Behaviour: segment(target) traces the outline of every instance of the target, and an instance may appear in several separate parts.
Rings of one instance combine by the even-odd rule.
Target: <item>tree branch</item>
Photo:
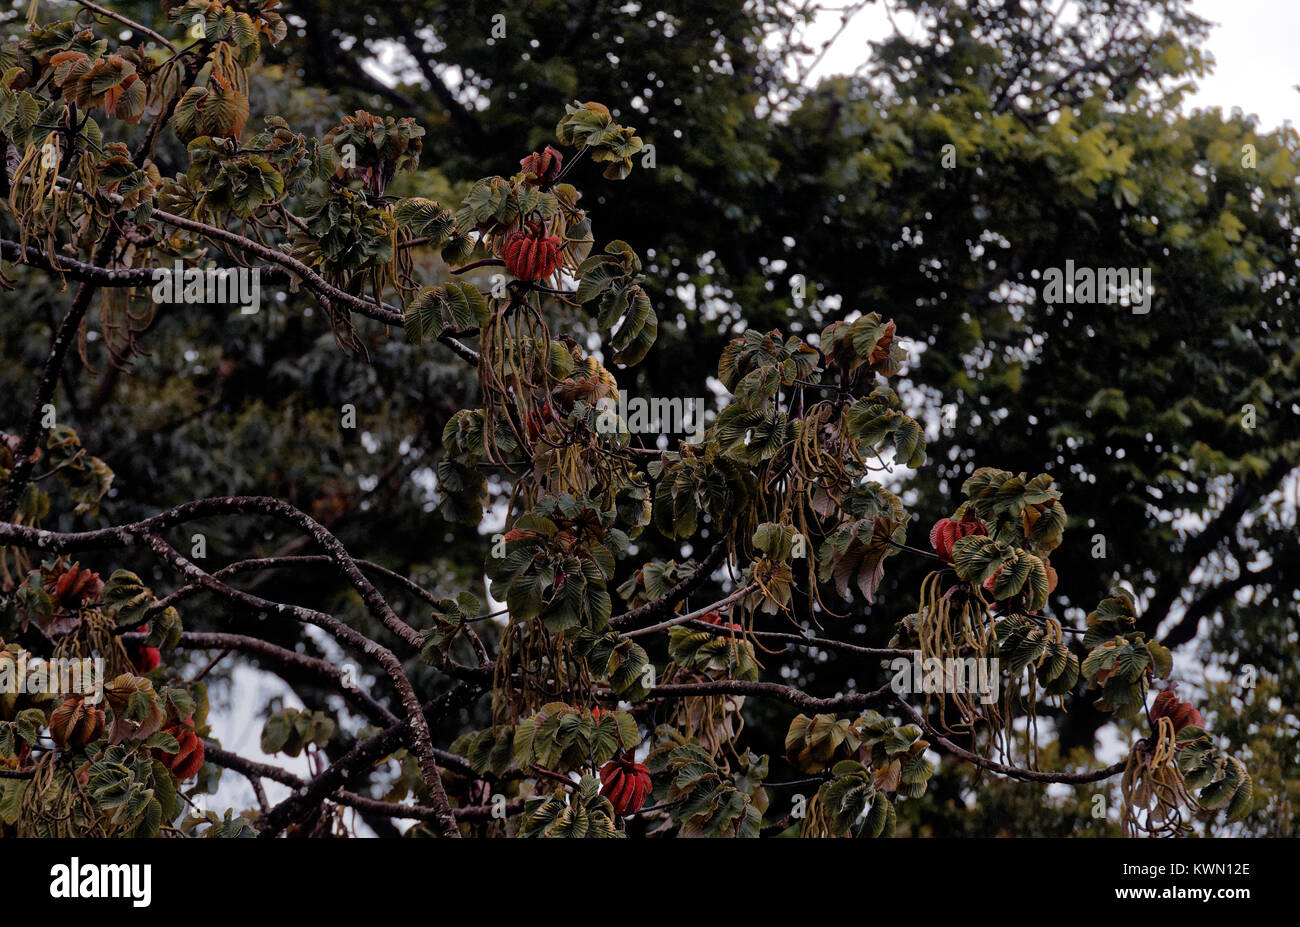
[[[737,695],[770,698],[785,702],[799,708],[815,712],[831,712],[855,710],[891,696],[892,692],[888,684],[878,689],[861,693],[850,693],[828,698],[819,698],[791,686],[771,682],[736,680],[713,680],[704,682],[665,684],[651,687],[647,698],[670,700],[682,698],[718,695]],[[618,701],[618,697],[609,689],[596,691],[596,697],[610,701]]]
[[[683,601],[709,578],[725,560],[728,548],[726,537],[719,540],[692,574],[682,579],[659,598],[611,619],[610,626],[616,628],[633,625],[645,620],[650,620],[671,615],[678,604]]]
[[[216,765],[241,773],[252,782],[265,777],[295,790],[307,788],[311,782],[278,767],[248,759],[223,749],[205,740],[205,757]],[[370,814],[438,823],[438,812],[427,806],[385,802],[339,788],[327,797],[331,800]],[[492,817],[497,808],[492,805],[454,808],[453,813],[458,821],[479,820]],[[506,803],[506,813],[517,813],[523,809],[523,799],[516,799]]]
[[[220,632],[215,633],[184,631],[177,647],[196,650],[232,650],[266,660],[281,668],[286,668],[310,674],[335,686],[344,699],[361,713],[376,723],[387,726],[397,722],[397,717],[367,692],[355,685],[349,686],[342,670],[329,661],[306,655],[251,636]],[[142,644],[149,635],[139,632],[130,632],[121,635],[122,640]],[[189,587],[197,590],[204,588],[200,583]]]
[[[460,836],[441,781],[432,749],[431,733],[419,702],[400,662],[390,650],[362,635],[331,616],[303,607],[268,601],[225,585],[200,569],[173,549],[157,534],[143,532],[142,536],[158,556],[191,579],[199,581],[213,591],[252,609],[270,611],[320,627],[341,641],[359,649],[378,660],[385,670],[397,691],[406,713],[413,750],[419,763],[424,781],[434,807],[439,809],[441,828],[445,837]]]
[[[757,590],[757,584],[749,584],[719,600],[692,612],[674,617],[650,626],[625,633],[624,636],[629,638],[646,635],[681,624],[696,620],[707,614],[727,606]]]
[[[308,531],[331,555],[336,568],[346,575],[370,608],[388,627],[418,647],[422,636],[399,619],[371,584],[363,577],[338,540],[313,519],[282,501],[265,497],[224,497],[185,504],[134,524],[85,532],[62,534],[0,522],[0,539],[40,550],[65,551],[114,547],[132,547],[143,541],[159,557],[191,581],[254,610],[272,612],[320,627],[341,641],[377,659],[396,688],[407,716],[413,746],[433,804],[443,812],[442,829],[447,836],[459,835],[436,766],[430,731],[414,692],[400,662],[391,651],[328,615],[300,606],[272,602],[223,584],[174,550],[158,533],[169,526],[209,514],[252,511],[280,515]]]
[[[7,522],[12,518],[35,463],[34,455],[40,436],[43,431],[44,407],[51,403],[69,350],[76,340],[78,331],[96,290],[94,285],[84,282],[78,287],[68,311],[56,330],[19,445],[13,454],[15,462],[0,498],[0,522]],[[117,241],[117,235],[110,234],[99,245],[93,264],[103,264],[110,258]]]
[[[100,6],[87,0],[75,0],[79,4],[95,13],[112,19],[132,29],[150,37],[165,47],[176,55],[179,51],[174,44],[157,32],[134,21],[123,15]]]
[[[1213,551],[1234,532],[1243,517],[1259,499],[1271,491],[1296,465],[1280,456],[1259,479],[1243,481],[1221,511],[1215,516],[1201,533],[1188,540],[1181,553],[1180,561],[1186,565],[1188,576],[1182,583],[1170,582],[1154,593],[1136,628],[1153,637],[1182,590],[1191,584],[1189,577],[1203,558]]]
[[[274,516],[293,524],[311,537],[325,550],[335,566],[349,581],[375,617],[406,643],[419,650],[423,643],[422,635],[399,618],[371,583],[363,576],[356,563],[336,537],[317,521],[288,503],[274,497],[254,496],[225,496],[192,501],[131,524],[82,532],[60,533],[0,522],[0,539],[28,548],[59,553],[83,550],[133,547],[140,539],[186,522],[213,515],[230,514],[257,514]]]
[[[866,656],[887,657],[910,657],[918,652],[914,649],[888,648],[872,648],[837,640],[819,637],[809,637],[793,633],[753,630],[735,636],[750,636],[762,641],[789,643],[799,646],[814,647],[837,650]],[[727,632],[714,625],[698,620],[688,622],[691,626],[700,630],[711,631],[721,637],[727,637]]]
[[[1010,766],[988,759],[956,745],[930,725],[922,715],[900,697],[896,697],[895,702],[903,713],[922,729],[931,742],[957,758],[1004,776],[1024,781],[1055,783],[1080,784],[1101,781],[1123,772],[1127,765],[1127,757],[1103,769],[1079,773],[1058,773],[1024,769]]]
[[[1161,642],[1166,648],[1173,649],[1193,639],[1198,632],[1201,620],[1210,615],[1227,602],[1239,591],[1248,587],[1275,583],[1284,576],[1284,570],[1279,560],[1256,573],[1243,571],[1241,576],[1214,587],[1188,606],[1183,615]]]
[[[317,777],[259,818],[259,825],[262,835],[267,837],[276,836],[286,827],[321,802],[353,776],[370,768],[375,763],[402,745],[412,719],[407,719],[358,745],[328,767]],[[427,715],[431,713],[436,718],[477,692],[462,683],[458,683],[421,711],[419,723],[427,728]],[[446,817],[442,821],[446,836],[457,836],[446,832]]]

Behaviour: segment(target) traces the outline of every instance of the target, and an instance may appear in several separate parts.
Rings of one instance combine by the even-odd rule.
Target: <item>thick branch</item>
[[[359,649],[376,659],[383,667],[398,692],[399,698],[406,712],[412,743],[427,788],[434,806],[440,810],[443,835],[451,837],[459,835],[438,771],[432,748],[431,733],[419,702],[400,662],[391,651],[348,627],[331,616],[302,607],[273,602],[226,586],[200,569],[173,549],[157,534],[145,533],[145,540],[158,556],[191,579],[199,581],[213,591],[255,610],[267,610],[321,627],[342,642]]]
[[[58,553],[92,549],[131,548],[142,538],[199,518],[225,514],[257,514],[274,516],[293,524],[309,535],[325,550],[337,569],[346,577],[375,617],[410,646],[419,649],[423,642],[420,633],[400,619],[361,571],[338,539],[327,529],[312,518],[288,503],[273,497],[245,496],[225,496],[192,501],[131,524],[82,532],[58,533],[0,522],[0,540],[20,546]]]
[[[259,819],[259,826],[263,836],[274,836],[341,787],[351,777],[367,770],[375,763],[401,746],[414,720],[408,718],[405,722],[391,726],[378,735],[362,743],[333,763],[303,788],[297,791]],[[459,682],[419,714],[419,724],[427,730],[426,712],[432,713],[435,718],[477,692]],[[446,816],[442,820],[445,836],[459,836],[452,819],[454,834],[446,832]]]
[[[872,648],[837,640],[819,637],[810,637],[792,633],[755,630],[742,633],[737,632],[737,638],[752,637],[761,642],[765,641],[787,643],[805,647],[838,650],[865,656],[886,657],[911,657],[918,652],[914,649],[888,648]],[[710,631],[722,637],[728,636],[728,632],[715,625],[699,620],[691,620],[689,625],[700,630]]]
[[[348,293],[332,285],[312,268],[288,254],[238,233],[161,210],[155,210],[150,214],[152,218],[210,239],[223,242],[278,266],[298,279],[327,305],[346,309],[391,325],[401,326],[404,322],[403,312],[398,308],[382,302]],[[478,365],[478,353],[447,333],[442,333],[437,339],[469,363]],[[113,253],[111,248],[102,248],[91,264],[96,267],[106,264]],[[125,200],[119,194],[107,193],[100,195],[120,207]],[[116,235],[111,235],[104,245],[116,244]],[[72,185],[70,181],[60,177],[60,183]]]
[[[1182,616],[1161,642],[1165,646],[1172,649],[1192,640],[1197,634],[1202,619],[1212,614],[1231,599],[1236,593],[1244,588],[1274,583],[1283,577],[1284,571],[1281,562],[1277,561],[1270,566],[1255,573],[1243,571],[1241,576],[1212,588],[1189,605]]]
[[[232,650],[258,657],[281,667],[311,674],[332,684],[348,703],[375,723],[387,726],[397,722],[397,717],[368,693],[355,684],[349,685],[343,671],[329,661],[306,655],[251,636],[229,633],[186,632],[182,633],[178,646],[185,649],[206,650]],[[123,641],[142,643],[148,635],[140,632],[122,634]],[[205,587],[195,583],[191,588],[200,589]]]
[[[721,609],[751,594],[758,588],[756,584],[750,584],[729,594],[722,599],[688,613],[670,618],[656,624],[625,633],[627,638],[647,635],[662,630],[699,619],[711,612]]]
[[[273,557],[255,558],[234,562],[219,569],[212,574],[216,578],[221,579],[241,573],[286,567],[318,565],[333,565],[333,560],[327,555],[283,555]],[[439,598],[408,577],[368,560],[354,560],[363,572],[380,575],[401,585],[405,589],[431,605],[437,606]],[[188,584],[177,589],[151,607],[150,613],[161,610],[198,592],[203,588],[196,584]],[[464,631],[481,663],[486,664],[490,662],[490,658],[480,637],[470,626],[466,625]]]
[[[151,29],[136,22],[121,14],[105,8],[87,0],[75,0],[82,6],[95,13],[112,19],[132,29],[150,37],[168,49],[174,54],[178,53],[176,46],[166,38]]]
[[[253,783],[264,777],[296,790],[308,787],[311,782],[275,766],[250,760],[221,748],[205,740],[205,757],[216,765],[241,773]],[[330,800],[370,814],[439,823],[437,810],[427,806],[385,802],[339,788],[328,796]],[[491,805],[454,808],[453,813],[458,821],[490,819],[497,809]],[[523,809],[522,798],[506,803],[505,810],[512,815]]]
[[[0,498],[0,521],[9,521],[16,510],[35,463],[34,455],[40,436],[43,432],[44,407],[51,403],[69,350],[76,340],[78,331],[96,290],[94,285],[84,282],[78,287],[67,313],[58,326],[29,411],[27,422],[14,456],[15,462]],[[93,264],[103,264],[108,260],[117,241],[117,235],[110,232],[97,250]]]
[[[19,242],[3,239],[0,243],[0,256],[16,264],[31,266],[39,270],[55,273],[83,282],[90,282],[102,287],[118,288],[146,285],[154,281],[154,269],[150,267],[116,269],[97,265],[75,259],[63,254],[56,254],[57,260],[52,261],[47,253],[32,246],[23,247]],[[288,279],[288,273],[277,267],[259,268],[263,275],[269,272]]]
[[[213,239],[220,240],[279,265],[294,274],[309,289],[329,305],[340,306],[390,325],[402,326],[405,319],[401,310],[380,302],[350,294],[334,286],[305,264],[282,252],[231,231],[156,209],[150,216],[163,222]],[[478,364],[478,353],[449,335],[443,334],[437,339],[471,364]]]
[[[429,85],[430,91],[444,109],[463,141],[469,143],[483,140],[484,128],[467,108],[457,100],[452,92],[437,73],[424,49],[422,40],[416,35],[414,25],[395,6],[391,14],[397,31],[396,38],[405,48],[415,62],[421,74]]]
[[[663,684],[649,689],[648,699],[673,699],[727,694],[771,698],[785,702],[799,708],[815,712],[849,711],[865,707],[892,694],[889,684],[879,689],[861,693],[850,693],[828,698],[818,698],[791,686],[771,682],[732,680],[716,680],[704,682]],[[597,690],[597,697],[616,702],[619,698],[609,690]]]

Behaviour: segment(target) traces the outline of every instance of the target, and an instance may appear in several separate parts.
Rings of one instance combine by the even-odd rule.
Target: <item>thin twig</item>
[[[175,55],[178,51],[177,47],[167,39],[153,30],[134,21],[123,15],[100,6],[87,0],[75,0],[82,6],[100,15],[108,17],[134,30],[149,36],[164,46]]]

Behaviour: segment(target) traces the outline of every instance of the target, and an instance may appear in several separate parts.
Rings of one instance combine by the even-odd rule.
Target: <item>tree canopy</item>
[[[18,833],[333,833],[522,835],[1295,833],[1297,537],[1297,134],[1215,110],[1184,113],[1189,83],[1206,73],[1205,26],[1181,0],[1006,4],[890,2],[925,27],[878,42],[859,73],[807,84],[801,30],[817,9],[790,4],[397,4],[195,0],[155,4],[47,2],[7,19],[0,57],[1,384],[10,401],[0,416],[0,677],[40,659],[103,658],[102,701],[24,689],[0,696],[0,829]],[[278,675],[297,698],[252,718],[223,718],[208,693],[239,661]],[[1063,268],[1147,270],[1148,301],[1049,296],[1048,275]],[[216,791],[223,770],[253,781],[260,807],[194,813],[185,799]],[[220,723],[260,726],[263,757],[234,755]],[[252,281],[256,312],[204,285]],[[684,419],[695,396],[708,411],[696,429]],[[307,754],[307,778],[274,762]],[[645,402],[677,422],[638,418]],[[269,802],[262,780],[294,790]]]

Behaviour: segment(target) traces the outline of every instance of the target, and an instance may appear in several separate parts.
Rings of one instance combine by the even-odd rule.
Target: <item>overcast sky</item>
[[[1295,125],[1300,120],[1300,48],[1300,2],[1296,0],[1195,0],[1193,7],[1198,14],[1218,24],[1207,45],[1216,62],[1215,73],[1204,81],[1196,98],[1196,105],[1230,107],[1239,105],[1245,112],[1258,114],[1266,127],[1274,127],[1288,121]]]
[[[1215,62],[1215,73],[1201,82],[1197,93],[1192,100],[1192,106],[1221,106],[1226,112],[1235,106],[1259,116],[1265,129],[1276,127],[1287,121],[1300,124],[1300,40],[1300,0],[1192,0],[1193,12],[1216,24],[1206,45]],[[881,3],[874,3],[858,14],[812,76],[817,77],[853,71],[863,60],[868,52],[866,42],[887,36],[891,27]],[[831,36],[840,23],[839,13],[825,13],[809,36],[815,48],[817,39]],[[895,18],[901,28],[906,20]]]

